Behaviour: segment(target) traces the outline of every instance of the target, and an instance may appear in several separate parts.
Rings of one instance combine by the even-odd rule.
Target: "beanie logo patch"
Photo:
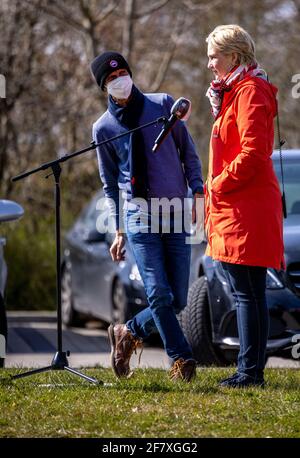
[[[118,66],[118,62],[115,60],[111,60],[110,63],[109,63],[112,68],[114,68]]]

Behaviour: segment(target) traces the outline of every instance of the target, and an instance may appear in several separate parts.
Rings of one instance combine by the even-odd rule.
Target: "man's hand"
[[[124,234],[121,233],[117,231],[116,234],[115,238],[110,248],[110,253],[113,261],[118,262],[124,260],[125,260],[125,256],[126,250],[124,250],[125,243],[125,239]]]
[[[204,199],[204,194],[199,193],[195,193],[193,198],[192,217],[192,224],[198,223],[197,222],[202,214],[203,214],[202,208],[203,206],[203,202],[197,199]]]

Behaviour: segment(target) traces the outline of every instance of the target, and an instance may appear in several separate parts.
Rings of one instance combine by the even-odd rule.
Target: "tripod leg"
[[[11,375],[11,379],[16,379],[25,377],[30,376],[34,374],[45,372],[51,370],[52,370],[52,366],[49,366],[45,367],[36,369],[26,372],[12,376]]]
[[[67,366],[65,366],[64,369],[92,383],[97,384],[101,384],[102,386],[103,382],[102,381],[98,380],[95,379],[87,376]]]

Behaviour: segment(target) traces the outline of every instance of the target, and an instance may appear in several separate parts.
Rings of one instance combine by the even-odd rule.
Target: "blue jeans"
[[[240,345],[240,349],[238,357],[238,374],[252,377],[256,380],[263,380],[263,374],[266,358],[266,350],[269,328],[269,315],[266,300],[266,268],[233,264],[221,262],[225,277],[230,285],[236,304],[237,323]]]
[[[128,210],[125,214],[125,225],[128,241],[134,255],[141,276],[143,280],[148,303],[148,307],[141,311],[131,320],[125,324],[134,336],[142,339],[146,338],[152,333],[158,331],[161,337],[168,356],[174,360],[181,358],[186,359],[192,358],[192,352],[175,315],[186,306],[189,282],[191,247],[186,241],[187,234],[183,230],[179,233],[174,232],[174,214],[171,213],[170,226],[170,232],[164,232],[164,219],[161,214],[155,231],[151,230],[151,222],[152,216],[139,210]],[[143,231],[136,231],[136,226]]]

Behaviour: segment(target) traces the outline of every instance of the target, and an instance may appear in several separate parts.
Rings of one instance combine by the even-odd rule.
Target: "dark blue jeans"
[[[186,306],[189,282],[191,247],[186,241],[188,234],[183,231],[177,234],[174,230],[174,214],[171,218],[169,231],[164,233],[164,218],[160,215],[156,228],[151,230],[151,215],[135,210],[128,210],[125,214],[125,226],[128,240],[136,261],[144,285],[148,303],[148,307],[140,312],[125,324],[135,337],[146,338],[152,333],[158,331],[161,337],[168,356],[174,360],[181,358],[186,359],[192,358],[192,352],[175,315]]]
[[[248,266],[221,262],[224,274],[231,288],[236,304],[237,323],[240,345],[240,349],[238,357],[238,373],[242,375],[247,375],[258,380],[263,379],[263,374],[266,358],[266,347],[269,329],[269,315],[266,300],[266,273],[267,269],[263,267]]]

